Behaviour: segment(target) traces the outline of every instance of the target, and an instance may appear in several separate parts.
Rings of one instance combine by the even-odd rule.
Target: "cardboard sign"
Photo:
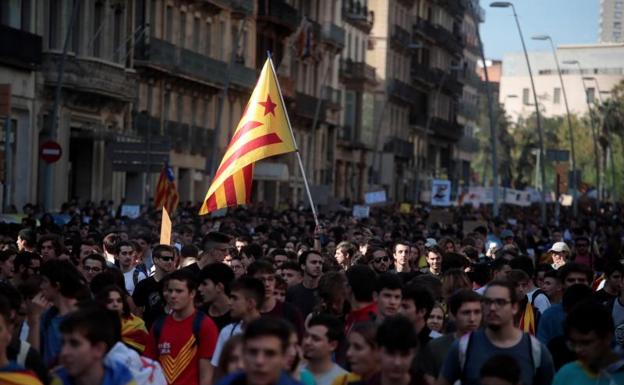
[[[364,194],[365,203],[368,205],[379,203],[385,203],[387,200],[386,191],[384,190],[380,190],[382,191],[368,192]]]
[[[171,245],[171,237],[172,225],[171,220],[167,211],[165,207],[163,207],[162,214],[161,228],[160,237],[160,244]]]
[[[125,216],[131,219],[135,219],[139,217],[140,213],[140,205],[122,205],[121,212],[121,217]]]
[[[401,203],[399,210],[400,210],[400,213],[406,214],[410,214],[412,209],[412,207],[410,203]]]

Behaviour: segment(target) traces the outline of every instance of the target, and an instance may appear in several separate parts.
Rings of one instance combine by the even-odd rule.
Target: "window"
[[[206,23],[205,28],[206,33],[205,34],[205,45],[204,50],[205,50],[204,54],[207,56],[211,56],[211,40],[212,32],[211,34],[212,24],[210,23]]]
[[[104,6],[103,2],[99,1],[95,5],[94,12],[93,35],[93,56],[97,57],[101,57],[101,37],[103,33],[104,21]]]
[[[123,57],[122,53],[124,52],[122,40],[123,16],[123,11],[120,9],[116,9],[114,14],[113,47],[113,61],[119,63]]]
[[[222,38],[217,39],[218,43],[218,55],[219,53],[218,59],[223,60],[225,60],[225,45],[223,39],[225,37],[226,31],[226,26],[225,21],[221,21],[219,24],[219,36]]]
[[[527,88],[523,88],[522,92],[522,96],[523,104],[525,105],[529,105],[529,89]]]
[[[149,36],[153,36],[155,37],[156,26],[157,20],[157,0],[152,0],[150,8],[150,18],[148,22],[149,22]]]
[[[186,13],[181,11],[180,16],[179,37],[179,41],[178,45],[182,48],[186,47],[185,46],[186,38]]]
[[[199,52],[200,48],[199,47],[200,27],[200,19],[196,17],[196,18],[193,19],[193,50],[197,52]]]
[[[182,93],[178,93],[176,102],[177,102],[176,108],[177,110],[177,121],[181,123],[183,122],[184,110],[184,96]]]
[[[553,104],[560,104],[561,102],[561,88],[554,88],[553,97]]]
[[[59,14],[60,0],[49,0],[49,11],[48,34],[48,48],[53,49],[58,48],[59,32],[60,32],[59,23]],[[96,10],[99,4],[101,7],[101,3],[96,3]]]
[[[594,102],[595,98],[595,88],[591,87],[588,87],[586,90],[586,94],[587,102],[592,103]]]
[[[80,15],[81,10],[79,9],[77,10],[78,14],[78,17],[75,22],[73,26],[72,34],[71,39],[71,46],[70,51],[75,52],[73,53],[79,54],[80,52],[80,45],[81,33],[80,29],[81,25],[81,13]],[[77,5],[80,9],[80,2],[77,3]]]
[[[173,42],[173,7],[171,6],[167,6],[166,9],[166,23],[165,27],[166,33],[166,40],[170,42]]]
[[[347,138],[343,138],[348,140],[353,139],[353,134],[355,130],[356,112],[356,95],[354,91],[346,91],[345,96],[344,124],[345,128],[344,132],[349,134]]]

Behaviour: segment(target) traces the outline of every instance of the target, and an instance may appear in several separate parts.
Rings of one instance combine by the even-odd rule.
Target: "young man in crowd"
[[[590,301],[586,301],[575,306],[568,315],[565,325],[565,331],[569,346],[576,354],[577,360],[563,366],[554,377],[553,385],[565,385],[569,384],[582,385],[607,385],[624,383],[624,361],[612,349],[612,343],[614,336],[614,324],[610,312],[602,306]]]
[[[375,294],[377,277],[374,271],[369,267],[365,265],[356,265],[347,270],[346,274],[350,291],[350,301],[351,309],[350,313],[346,316],[345,325],[346,335],[356,322],[375,321],[378,316],[378,311],[377,304],[374,298]]]
[[[317,298],[318,284],[322,274],[323,263],[323,259],[319,251],[310,250],[302,253],[299,258],[299,262],[303,271],[303,282],[288,289],[286,296],[286,301],[296,306],[304,317],[311,313],[317,302]]]
[[[437,246],[433,246],[426,249],[426,259],[428,266],[423,272],[436,276],[440,276],[442,269],[442,262],[443,258],[441,249]]]
[[[289,288],[293,287],[303,282],[303,272],[298,262],[290,261],[286,261],[279,267],[281,268],[276,271],[281,272],[282,277],[286,282]]]
[[[596,301],[602,304],[608,303],[619,296],[623,286],[622,281],[624,273],[624,266],[618,261],[615,261],[608,263],[604,269],[604,287],[596,292]]]
[[[344,369],[332,361],[332,357],[343,337],[343,326],[339,320],[331,315],[323,314],[313,316],[309,321],[307,329],[302,345],[303,355],[306,360],[305,368],[311,372],[317,385],[331,385],[336,377],[347,373]]]
[[[540,317],[536,337],[543,343],[548,345],[552,338],[564,335],[563,324],[565,320],[565,312],[562,304],[557,304],[552,306]],[[593,272],[588,266],[579,264],[573,262],[569,262],[557,269],[564,293],[570,287],[576,284],[581,284],[589,287],[593,278]]]
[[[40,286],[41,292],[35,296],[31,302],[30,311],[28,318],[29,331],[28,342],[41,353],[45,364],[49,369],[58,365],[59,354],[61,350],[61,336],[60,325],[64,318],[76,309],[79,296],[87,294],[84,284],[84,279],[72,264],[67,261],[52,260],[43,264],[41,270],[42,281]]]
[[[144,353],[145,356],[159,362],[169,384],[212,385],[213,368],[210,362],[215,346],[218,332],[215,325],[211,319],[195,309],[194,301],[197,291],[195,276],[192,272],[185,270],[178,270],[168,275],[166,282],[167,301],[172,313],[161,318],[155,322],[151,329]]]
[[[411,268],[409,263],[410,249],[409,243],[406,241],[400,241],[395,243],[393,250],[394,250],[393,256],[395,269],[397,273],[407,273],[411,272]]]
[[[472,290],[464,289],[455,293],[449,298],[448,303],[449,311],[455,322],[456,331],[445,335],[439,338],[429,341],[419,355],[420,359],[420,367],[425,375],[426,382],[431,385],[435,383],[447,355],[453,343],[464,335],[475,331],[481,326],[482,314],[481,296]]]
[[[153,322],[158,318],[165,314],[165,305],[162,292],[162,282],[165,276],[175,270],[175,251],[173,247],[168,245],[156,245],[152,252],[155,271],[153,275],[139,282],[133,293],[132,298],[137,308],[136,311],[140,317],[144,320],[147,328],[150,328]]]
[[[557,270],[552,270],[545,273],[544,279],[543,288],[544,293],[548,296],[551,306],[559,303],[560,305],[563,293],[563,289],[559,274]]]
[[[146,275],[136,267],[136,252],[135,245],[129,241],[120,241],[118,244],[118,250],[117,259],[120,269],[124,276],[125,288],[128,294],[132,295],[137,284],[141,281],[146,278]]]
[[[408,286],[403,290],[402,297],[400,304],[399,314],[407,318],[412,324],[420,342],[420,346],[424,347],[429,341],[433,339],[433,335],[426,323],[433,308],[435,303],[433,296],[429,290],[420,286]]]
[[[376,246],[368,246],[366,254],[366,258],[368,261],[371,268],[378,274],[384,273],[388,271],[391,263],[391,261],[386,250],[380,247]]]
[[[271,262],[260,260],[252,263],[248,269],[248,275],[263,282],[265,289],[265,298],[263,302],[261,311],[262,315],[269,315],[278,318],[283,318],[290,322],[296,329],[299,336],[302,336],[304,331],[304,319],[298,309],[288,302],[278,302],[275,297],[274,293],[275,283],[275,270]]]
[[[203,237],[201,245],[202,251],[198,258],[197,262],[188,266],[185,268],[197,275],[198,275],[202,269],[212,263],[223,262],[228,250],[229,245],[231,241],[231,237],[223,233],[217,232],[209,232]]]
[[[80,269],[88,284],[92,281],[95,276],[103,272],[107,269],[106,261],[102,255],[96,254],[91,254],[83,259],[81,264]]]
[[[229,339],[234,335],[241,334],[246,327],[253,321],[261,316],[260,310],[263,304],[265,296],[264,284],[257,279],[249,277],[241,277],[232,284],[230,297],[231,299],[231,315],[236,321],[229,324],[220,331],[214,353],[211,362],[214,367],[218,366],[219,360],[224,346]]]
[[[593,269],[595,266],[595,259],[593,254],[591,250],[590,239],[585,236],[578,236],[574,241],[574,251],[573,262],[585,265]]]
[[[223,263],[214,263],[203,268],[200,273],[199,278],[199,290],[203,303],[200,309],[214,321],[219,331],[232,322],[232,318],[230,312],[230,287],[234,279],[234,273],[231,268]]]
[[[463,385],[480,385],[480,369],[493,355],[506,354],[516,358],[521,368],[523,383],[538,385],[550,385],[554,374],[552,358],[547,348],[534,338],[514,326],[514,318],[518,310],[518,300],[516,296],[515,287],[507,281],[492,281],[486,290],[483,299],[483,305],[485,329],[476,331],[464,336],[454,343],[450,350],[442,368],[438,381],[439,385],[453,384],[459,379]]]
[[[0,384],[7,385],[42,385],[42,380],[36,376],[34,372],[25,369],[24,366],[10,359],[9,354],[13,352],[10,348],[13,339],[12,336],[13,311],[9,302],[4,296],[0,295]],[[38,376],[44,375],[44,379],[47,384],[47,370]]]
[[[378,317],[377,322],[380,323],[387,317],[397,315],[401,308],[401,304],[403,285],[398,275],[393,273],[385,273],[378,276],[376,285],[377,299]]]
[[[37,244],[36,239],[36,234],[32,229],[25,228],[18,232],[17,242],[18,252],[27,252],[36,253],[36,248]]]
[[[136,385],[136,381],[128,368],[119,362],[105,359],[108,352],[116,342],[115,327],[114,323],[119,321],[105,310],[93,307],[79,310],[70,314],[63,321],[60,326],[63,342],[60,357],[61,368],[55,372],[52,385],[99,384]]]
[[[44,235],[40,237],[38,244],[39,252],[41,256],[44,263],[50,260],[54,260],[59,258],[62,253],[63,248],[59,237],[55,235]]]
[[[414,385],[423,383],[423,379],[415,372],[411,370],[412,364],[416,356],[419,345],[418,337],[409,320],[401,316],[395,316],[386,319],[379,327],[376,334],[375,341],[379,349],[380,363],[380,371],[366,382],[371,385]]]
[[[524,288],[529,303],[534,308],[538,310],[540,314],[543,314],[551,305],[549,300],[545,293],[538,287],[534,284],[533,279],[529,279]],[[533,278],[535,274],[535,269],[531,257],[521,256],[510,261],[510,267],[513,269],[518,269],[523,271],[531,278]]]
[[[102,241],[104,256],[106,258],[108,266],[111,267],[115,266],[116,259],[116,255],[118,252],[118,244],[122,240],[119,234],[114,232],[110,232],[112,233],[107,234]]]
[[[300,385],[300,383],[287,374],[284,369],[286,365],[289,351],[291,328],[284,320],[267,317],[262,317],[249,324],[243,335],[242,358],[244,369],[228,376],[219,381],[216,385]]]

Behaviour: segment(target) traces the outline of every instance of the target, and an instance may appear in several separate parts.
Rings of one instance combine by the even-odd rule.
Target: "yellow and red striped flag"
[[[166,164],[161,171],[158,182],[156,187],[155,206],[158,210],[158,208],[166,207],[167,211],[172,214],[175,212],[179,202],[179,194],[176,185],[173,170]]]
[[[248,103],[209,188],[199,214],[203,215],[221,208],[230,207],[250,202],[254,162],[276,155],[292,152],[296,150],[283,102],[272,64],[270,59],[266,60],[255,88]]]

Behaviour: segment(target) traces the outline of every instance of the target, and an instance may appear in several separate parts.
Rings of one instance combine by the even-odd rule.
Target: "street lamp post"
[[[490,3],[490,7],[497,8],[507,8],[511,7],[517,27],[521,41],[524,53],[531,82],[532,90],[536,112],[536,119],[538,131],[540,158],[545,160],[544,153],[544,137],[543,128],[541,124],[540,114],[538,100],[533,76],[528,54],[519,22],[515,7],[512,2],[497,2]],[[541,219],[543,224],[546,224],[546,207],[544,186],[542,186],[541,192],[541,203],[540,207],[541,211]],[[540,164],[541,181],[546,181],[545,174],[545,168],[543,160]]]
[[[574,135],[568,101],[557,54],[556,49],[553,43],[552,38],[548,35],[539,35],[533,37],[534,40],[549,41],[555,61],[558,74],[560,81],[568,123],[569,133],[572,175],[573,175],[572,181],[573,205],[573,214],[576,218],[578,211],[578,201],[577,197],[578,191],[578,184],[576,176],[576,165],[575,148]]]

